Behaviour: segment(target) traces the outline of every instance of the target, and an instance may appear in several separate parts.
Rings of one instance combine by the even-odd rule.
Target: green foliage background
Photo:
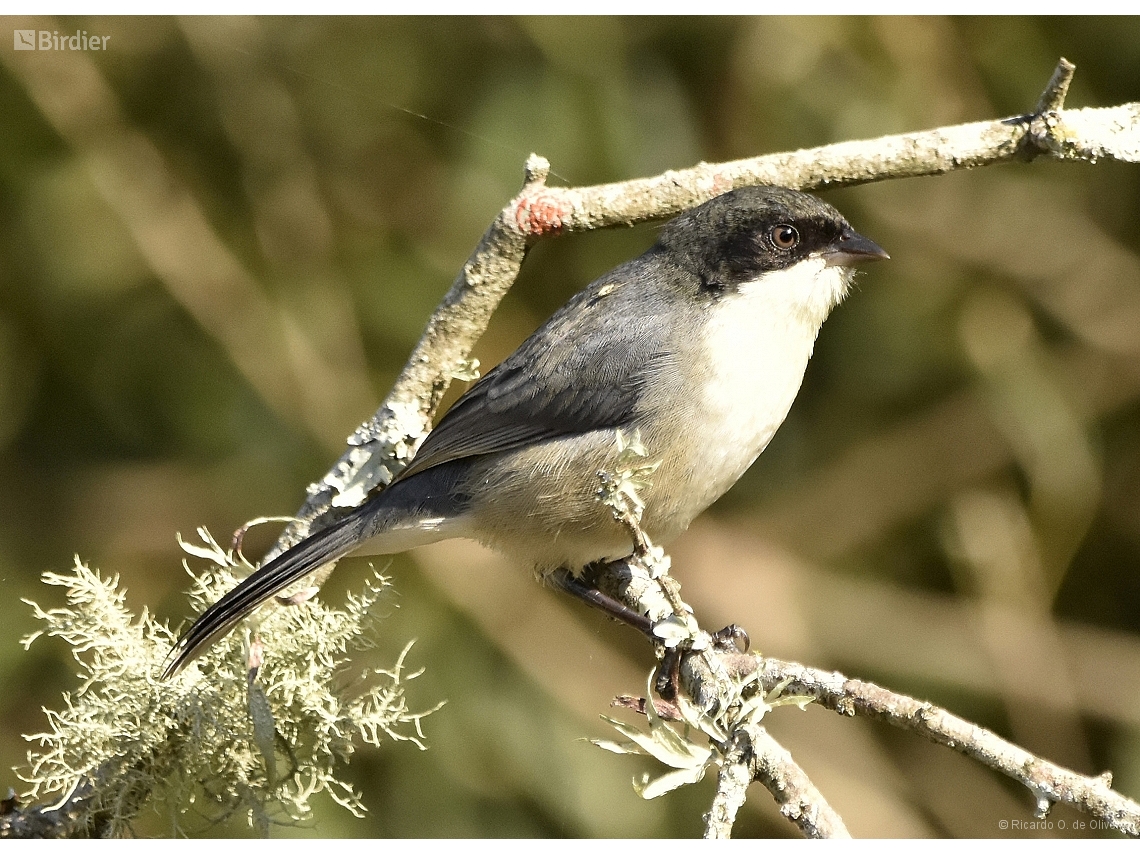
[[[517,191],[528,152],[547,155],[559,182],[585,185],[757,154],[1023,113],[1031,109],[1061,54],[1078,65],[1068,106],[1107,106],[1140,99],[1140,21],[1135,18],[335,18],[130,18],[4,19],[7,26],[111,36],[105,53],[15,52],[0,41],[0,735],[0,769],[22,764],[28,734],[76,683],[65,649],[40,641],[26,654],[16,641],[35,627],[23,597],[54,605],[38,574],[70,567],[74,553],[124,581],[129,603],[181,622],[187,614],[176,534],[205,524],[220,537],[253,516],[290,513],[386,391],[431,310],[494,214]],[[704,624],[741,623],[764,652],[834,668],[932,699],[1051,758],[1094,774],[1110,767],[1122,792],[1140,797],[1140,168],[1109,163],[1067,166],[1035,162],[825,194],[894,257],[870,270],[825,327],[794,413],[758,464],[673,550],[675,569]],[[430,752],[402,744],[357,754],[349,771],[371,811],[358,821],[329,803],[313,827],[281,833],[335,836],[654,836],[698,834],[711,783],[646,803],[628,785],[644,763],[603,754],[578,738],[609,735],[598,718],[614,694],[640,692],[651,660],[637,639],[555,596],[488,553],[452,544],[393,561],[397,590],[376,664],[389,664],[410,637],[419,638],[408,664],[428,668],[410,692],[417,708],[450,702],[425,722]],[[1031,798],[973,764],[904,734],[814,711],[779,710],[770,723],[859,835],[1090,836],[1063,810],[1048,831],[1000,830],[999,821],[1031,819]],[[552,240],[536,248],[476,356],[493,365],[578,287],[651,243],[653,227]],[[789,835],[764,792],[754,793],[739,833]],[[335,573],[326,597],[363,585],[363,561]],[[143,815],[138,833],[163,834],[158,816]],[[239,822],[216,833],[250,833]]]

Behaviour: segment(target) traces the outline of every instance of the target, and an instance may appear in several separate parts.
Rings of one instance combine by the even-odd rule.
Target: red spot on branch
[[[560,231],[572,213],[572,207],[555,195],[541,193],[521,200],[516,210],[516,221],[518,226],[524,233],[537,236]]]

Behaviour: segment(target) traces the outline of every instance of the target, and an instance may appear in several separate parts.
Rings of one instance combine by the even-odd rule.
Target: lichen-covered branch
[[[761,684],[769,688],[780,686],[788,693],[809,696],[822,706],[844,715],[863,715],[920,734],[935,742],[965,754],[1025,785],[1036,798],[1038,815],[1043,816],[1054,803],[1064,803],[1096,817],[1122,833],[1135,837],[1140,836],[1140,804],[1111,789],[1111,774],[1085,776],[1041,758],[1010,742],[935,705],[906,696],[867,682],[850,679],[840,674],[773,659],[742,656],[735,661],[737,666],[752,657]]]
[[[1100,109],[1064,110],[1064,100],[1076,66],[1062,58],[1031,114],[715,164],[703,164],[653,177],[584,188],[547,187],[548,163],[534,154],[527,162],[525,187],[497,216],[446,295],[384,404],[349,440],[349,448],[329,473],[310,489],[309,499],[270,553],[288,548],[339,508],[352,507],[406,464],[428,429],[451,378],[465,366],[470,352],[519,270],[528,245],[542,237],[663,219],[738,186],[777,184],[805,190],[943,173],[998,163],[1042,157],[1091,162],[1105,157],[1140,163],[1140,103]],[[1104,818],[1126,833],[1137,834],[1132,803],[1110,790],[1105,780],[1084,778],[1043,761],[989,733],[974,750],[962,747],[974,744],[960,734],[940,740],[932,728],[928,704],[908,715],[890,716],[885,707],[865,706],[890,722],[921,731],[1025,782],[1042,799],[1068,802]],[[765,740],[765,749],[756,753],[755,735],[737,731],[732,738],[749,742],[748,780],[764,780],[774,793],[794,793],[780,804],[806,834],[846,835],[842,822],[782,749]],[[618,562],[599,572],[599,586],[643,613],[660,614],[668,594],[658,584],[641,582],[636,564]],[[686,657],[683,686],[700,708],[713,709],[724,695],[723,671],[708,650]],[[709,814],[709,835],[727,836],[744,791],[737,786],[744,780],[744,752],[739,761],[723,764],[717,800]],[[946,727],[961,721],[940,710],[937,719]]]
[[[340,772],[359,744],[404,741],[425,748],[421,721],[434,710],[411,711],[404,688],[419,672],[407,668],[408,646],[390,669],[365,669],[346,679],[345,666],[351,654],[367,649],[376,630],[373,608],[381,599],[386,581],[374,576],[361,595],[350,595],[342,609],[315,602],[303,610],[279,610],[264,620],[258,634],[280,654],[263,664],[245,651],[245,638],[230,636],[207,655],[212,658],[195,679],[164,681],[159,678],[174,634],[149,614],[133,615],[116,577],[108,578],[78,561],[69,574],[45,573],[44,584],[66,588],[68,607],[45,610],[32,604],[43,629],[23,641],[28,646],[41,636],[59,637],[70,646],[79,669],[80,687],[64,699],[61,709],[48,711],[45,730],[28,738],[36,744],[19,775],[30,787],[24,804],[11,794],[0,803],[0,837],[120,837],[129,834],[136,815],[150,804],[168,805],[173,829],[187,832],[209,828],[231,816],[242,817],[264,834],[274,825],[309,821],[312,797],[322,794],[359,817],[364,810],[360,795]],[[193,595],[199,611],[234,585],[238,559],[201,530],[202,543],[182,543],[188,554],[210,562]]]
[[[338,463],[310,489],[308,500],[273,549],[282,551],[389,480],[409,460],[428,431],[450,379],[467,371],[470,351],[518,273],[529,245],[544,237],[666,218],[735,187],[768,183],[809,190],[945,172],[1037,157],[1094,162],[1105,157],[1140,163],[1140,104],[1081,110],[1064,110],[1063,100],[1073,68],[1063,60],[1034,111],[1026,115],[715,164],[702,164],[648,178],[584,188],[547,187],[548,164],[532,154],[522,191],[504,207],[483,236],[430,321],[394,387],[378,411],[354,433]],[[1054,765],[934,706],[840,675],[753,656],[716,645],[690,643],[676,670],[680,688],[700,710],[716,716],[729,697],[739,704],[742,682],[763,693],[803,695],[846,715],[867,715],[919,733],[969,755],[1027,785],[1043,808],[1059,800],[1087,811],[1127,834],[1140,835],[1140,806],[1112,791],[1107,777],[1089,778]],[[727,836],[749,780],[760,780],[776,795],[784,813],[808,836],[843,836],[846,828],[792,759],[755,722],[744,719],[729,734],[717,798],[709,815],[709,836]],[[664,623],[676,611],[677,591],[663,589],[659,578],[642,579],[634,562],[622,562],[602,570],[598,582],[628,604]],[[49,810],[5,802],[0,833],[37,833],[19,822],[56,822],[85,807],[108,765],[94,770],[63,802]],[[33,92],[47,81],[29,78]],[[61,833],[77,833],[64,822]]]
[[[100,788],[95,783],[89,782],[82,785],[68,797],[65,803],[59,807],[32,805],[23,808],[12,791],[0,806],[0,838],[28,839],[102,838],[107,835],[107,818],[104,812],[91,810],[91,805],[95,792]]]
[[[796,825],[805,837],[816,839],[849,838],[849,833],[841,818],[831,807],[788,751],[759,724],[746,724],[737,729],[718,778],[716,797],[706,818],[705,838],[726,840],[730,835],[737,811],[744,803],[746,789],[753,780],[761,783],[774,797],[783,816]]]
[[[811,700],[842,715],[870,717],[919,734],[973,758],[1025,785],[1035,797],[1038,814],[1043,816],[1054,803],[1065,803],[1097,818],[1124,834],[1140,837],[1140,804],[1111,789],[1111,773],[1087,777],[1044,759],[933,704],[833,672],[738,651],[702,640],[685,654],[678,668],[680,689],[699,708],[716,717],[725,714],[726,687],[756,682],[756,691]],[[781,751],[765,748],[763,763],[747,755],[742,745],[757,745],[751,722],[733,728],[718,786],[717,802],[708,817],[709,836],[727,837],[744,782],[743,764],[747,762],[750,780],[762,781],[774,794],[795,786],[782,811],[808,834],[802,823],[810,822],[839,834],[843,824],[811,817],[826,817],[831,809],[797,767],[777,768],[789,758]],[[626,606],[642,612],[660,608],[660,595],[648,597],[648,607],[637,599],[640,592],[651,591],[657,583],[643,576],[639,561],[624,561],[605,566],[598,580],[599,587],[620,598]],[[807,812],[807,819],[792,814]]]
[[[748,185],[776,184],[803,190],[852,185],[895,178],[927,176],[1039,156],[1095,163],[1099,158],[1140,162],[1140,102],[1105,108],[1063,110],[1063,100],[1076,67],[1062,57],[1034,112],[1025,115],[762,156],[719,164],[703,163],[651,177],[589,187],[569,188],[546,186],[550,164],[535,154],[527,162],[523,190],[503,208],[480,241],[433,316],[388,397],[374,415],[349,438],[347,450],[328,473],[310,487],[308,499],[269,555],[277,554],[348,507],[356,506],[372,488],[384,483],[405,464],[431,426],[436,409],[453,376],[465,367],[471,350],[518,273],[527,247],[536,240],[558,234],[629,225],[669,217],[729,190]]]

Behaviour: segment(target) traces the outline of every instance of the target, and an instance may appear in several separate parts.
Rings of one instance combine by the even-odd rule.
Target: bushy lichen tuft
[[[407,646],[392,668],[348,672],[349,652],[372,646],[370,612],[388,581],[378,574],[340,609],[312,600],[302,606],[268,610],[251,640],[240,631],[221,641],[175,679],[163,683],[159,678],[175,634],[144,611],[137,619],[128,610],[116,576],[105,578],[77,559],[70,574],[46,573],[44,583],[67,588],[68,607],[46,610],[30,602],[45,627],[24,640],[26,647],[42,634],[66,640],[79,666],[81,684],[74,694],[65,695],[60,711],[46,710],[49,728],[28,738],[37,744],[21,777],[30,784],[28,800],[48,800],[84,814],[78,825],[89,832],[115,837],[129,832],[130,821],[150,801],[168,811],[175,834],[201,830],[240,812],[263,833],[271,824],[300,822],[310,816],[310,798],[323,791],[357,816],[364,810],[358,793],[337,774],[339,763],[351,755],[357,740],[376,745],[385,737],[425,747],[420,721],[431,712],[409,712],[403,686],[420,673],[406,671]],[[201,528],[202,545],[182,544],[187,552],[210,562],[210,569],[196,578],[193,602],[199,612],[236,584],[235,571],[244,561],[221,547]],[[264,648],[272,652],[252,671]]]

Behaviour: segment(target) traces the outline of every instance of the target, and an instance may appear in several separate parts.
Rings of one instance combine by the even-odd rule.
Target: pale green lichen
[[[419,674],[406,671],[407,645],[392,668],[348,672],[349,651],[372,646],[370,611],[387,583],[379,574],[340,610],[314,600],[300,607],[276,608],[261,621],[254,649],[270,651],[256,672],[246,668],[250,657],[242,632],[221,640],[174,681],[159,680],[175,634],[144,611],[136,618],[128,610],[116,576],[106,578],[77,559],[70,574],[45,573],[45,584],[67,588],[67,607],[46,610],[30,602],[44,628],[23,640],[28,646],[40,635],[60,637],[71,646],[82,679],[76,693],[65,695],[60,711],[45,710],[49,728],[27,738],[37,744],[21,777],[30,784],[27,800],[63,803],[74,793],[83,793],[82,806],[103,834],[127,834],[132,819],[149,802],[166,809],[175,833],[199,831],[242,812],[251,826],[265,832],[273,823],[295,823],[310,818],[312,796],[324,792],[357,816],[364,810],[359,795],[338,773],[359,741],[376,745],[386,738],[425,747],[421,721],[429,712],[410,712],[404,693],[405,683]],[[213,565],[197,578],[191,598],[198,612],[234,586],[241,556],[224,550],[202,529],[202,544],[184,544],[185,550]]]
[[[680,715],[679,728],[660,717],[652,700],[654,676],[651,672],[648,682],[645,709],[648,727],[645,731],[621,721],[602,715],[603,719],[629,741],[590,740],[597,747],[617,754],[634,754],[653,757],[672,769],[655,777],[646,772],[632,782],[636,793],[646,799],[653,799],[686,785],[698,783],[710,769],[722,765],[734,731],[744,726],[758,723],[767,713],[780,706],[794,705],[803,709],[814,700],[810,696],[784,695],[788,680],[766,693],[760,685],[758,672],[728,683],[729,688],[719,715],[711,716],[699,709],[681,694],[676,700],[676,708]]]

